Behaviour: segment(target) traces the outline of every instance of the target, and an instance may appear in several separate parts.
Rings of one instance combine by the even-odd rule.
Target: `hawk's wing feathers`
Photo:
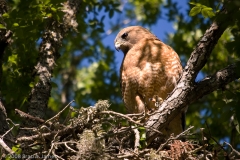
[[[182,72],[182,68],[180,60],[178,55],[172,48],[165,44],[161,41],[154,35],[146,29],[139,26],[132,26],[122,29],[118,34],[115,40],[115,46],[117,50],[122,50],[124,54],[124,58],[122,63],[120,72],[121,80],[121,84],[123,100],[127,109],[128,113],[140,113],[144,111],[148,112],[151,109],[155,108],[155,104],[151,100],[154,96],[158,96],[164,100],[171,93],[175,86]],[[175,133],[179,133],[182,131],[181,122],[181,113],[170,124],[167,132]]]

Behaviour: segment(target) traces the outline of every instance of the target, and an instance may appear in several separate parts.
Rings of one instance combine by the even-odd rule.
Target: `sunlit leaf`
[[[49,18],[53,17],[52,16],[52,13],[48,13],[46,16]]]
[[[13,27],[18,27],[20,25],[17,23],[13,23]]]
[[[8,62],[10,63],[17,64],[18,55],[16,54],[14,54],[8,57]]]
[[[29,87],[33,88],[35,84],[36,83],[32,82],[29,84]]]
[[[12,149],[15,153],[16,154],[21,154],[22,150],[20,147],[20,145],[16,145],[12,147]]]
[[[189,4],[196,5],[196,3],[194,2],[189,2]]]
[[[201,7],[196,6],[194,7],[190,10],[189,16],[190,15],[191,16],[195,16],[197,14],[201,12]]]
[[[7,13],[5,13],[1,16],[4,18],[9,18],[9,14]]]
[[[142,133],[140,139],[141,141],[146,140],[146,133]]]
[[[0,24],[0,29],[6,29],[6,27],[2,24]]]
[[[51,7],[51,11],[56,12],[57,12],[57,9],[53,7]]]
[[[216,13],[214,13],[212,8],[208,7],[204,7],[201,12],[205,18],[209,17],[210,18],[216,15],[214,14]]]

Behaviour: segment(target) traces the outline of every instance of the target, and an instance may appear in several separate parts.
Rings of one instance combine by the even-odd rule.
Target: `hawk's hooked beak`
[[[121,50],[120,46],[122,45],[117,41],[116,43],[115,41],[115,48],[117,51]]]

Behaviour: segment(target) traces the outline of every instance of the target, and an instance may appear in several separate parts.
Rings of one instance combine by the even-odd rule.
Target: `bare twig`
[[[17,114],[22,118],[26,119],[40,123],[44,123],[45,121],[42,119],[38,117],[35,117],[24,112],[19,110],[20,109],[15,109],[15,113]]]
[[[16,153],[10,149],[3,140],[4,139],[0,138],[0,144],[8,153],[12,154]]]
[[[53,140],[51,142],[51,148],[48,153],[46,157],[45,156],[44,160],[49,157],[51,152],[52,152],[54,156],[58,157],[55,153],[54,151],[55,149],[54,145],[55,146],[54,140],[55,141],[59,132],[57,132],[54,136]]]
[[[59,156],[55,153],[55,149],[53,149],[52,153],[54,156],[54,158],[64,160],[64,159]]]
[[[226,144],[230,147],[232,151],[229,156],[233,157],[234,158],[240,158],[240,152],[239,152],[232,147],[231,144],[230,144],[226,142],[223,143]]]
[[[200,128],[201,134],[202,138],[201,136],[202,140],[203,146],[205,145],[205,139],[203,130],[206,128]],[[204,156],[206,159],[206,151],[204,149]]]
[[[104,114],[111,114],[116,116],[121,117],[127,120],[128,120],[128,121],[140,126],[151,129],[153,131],[161,135],[162,135],[164,134],[159,131],[151,127],[146,126],[136,121],[135,121],[131,118],[126,115],[119,113],[111,111],[103,111],[99,113]]]
[[[12,127],[6,132],[1,136],[1,138],[5,138],[3,137],[8,134],[15,126]]]
[[[81,131],[81,126],[77,125],[73,127],[66,127],[63,129],[58,131],[54,131],[47,133],[43,133],[41,136],[48,139],[50,138],[51,139],[58,133],[59,136],[61,136],[72,133],[73,130],[78,130],[80,129]],[[21,137],[17,138],[17,142],[32,141],[34,141],[40,138],[40,135],[36,134],[38,135],[29,136],[27,137],[23,136],[25,137]]]
[[[125,114],[130,117],[133,116],[143,116],[144,114],[144,112],[140,113],[130,114]]]
[[[199,146],[201,147],[194,149],[196,150],[193,150],[187,154],[191,154],[191,155],[203,150],[204,149],[209,145],[206,144],[202,146]]]
[[[137,128],[132,128],[133,131],[135,136],[134,150],[134,152],[138,153],[136,152],[138,152],[138,148],[140,145],[140,133]]]
[[[53,144],[58,145],[64,144],[66,147],[67,148],[73,152],[76,153],[78,152],[76,151],[67,145],[67,143],[72,143],[73,145],[73,143],[77,144],[77,142],[71,141],[67,141],[63,142],[56,142]]]
[[[70,105],[68,113],[64,121],[63,120],[63,124],[66,124],[69,120],[71,118],[71,114],[73,111],[73,107],[71,106]]]
[[[137,154],[131,150],[128,150],[133,153],[127,153],[120,155],[116,156],[119,158],[123,158],[121,159],[126,158],[133,158],[134,157],[139,158],[140,155],[145,155],[146,153],[150,152],[150,149],[145,149],[141,151],[138,152],[140,153]]]
[[[54,119],[57,119],[60,115],[62,113],[70,106],[70,104],[74,102],[76,100],[72,100],[72,101],[67,104],[69,105],[67,105],[60,111],[54,116],[46,121],[45,123],[48,123]]]
[[[131,154],[130,153],[122,155],[117,156],[117,157],[122,159],[125,158],[132,158],[136,155],[135,154]]]
[[[51,153],[54,147],[54,144],[51,144],[51,146],[50,151],[49,149],[47,156],[43,159],[46,160],[47,158]],[[54,156],[55,156],[55,155],[54,154]]]
[[[210,128],[207,122],[205,120],[206,127],[207,125],[208,134],[209,134],[211,139],[225,152],[227,155],[227,153],[224,148],[223,145],[222,145],[212,136]]]
[[[168,139],[167,140],[165,143],[161,144],[157,151],[158,152],[162,150],[169,142],[169,141],[178,139],[182,137],[183,136],[187,135],[189,132],[194,126],[191,126],[183,132],[174,137],[171,137]]]

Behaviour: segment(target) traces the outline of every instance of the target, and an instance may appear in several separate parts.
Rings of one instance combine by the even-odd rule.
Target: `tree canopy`
[[[211,52],[206,54],[206,62],[192,82],[193,86],[205,80],[210,76],[217,77],[217,73],[230,65],[235,65],[230,69],[234,70],[229,79],[223,79],[224,83],[214,80],[218,84],[225,84],[215,89],[214,82],[209,82],[214,90],[209,89],[203,94],[199,88],[199,96],[193,102],[189,102],[186,117],[187,126],[194,126],[193,133],[202,134],[201,128],[204,128],[204,134],[213,142],[225,147],[222,143],[226,140],[234,149],[240,149],[239,127],[240,117],[240,86],[239,79],[240,68],[239,64],[240,50],[240,11],[240,2],[231,0],[220,1],[194,0],[185,2],[186,10],[180,9],[180,1],[169,0],[165,1],[159,0],[134,0],[125,1],[105,0],[101,1],[93,0],[34,0],[30,1],[10,0],[0,0],[0,12],[1,16],[0,27],[0,84],[1,120],[7,122],[9,127],[4,128],[4,122],[0,124],[1,136],[13,126],[12,134],[17,136],[30,134],[33,132],[18,131],[19,127],[14,125],[20,124],[26,127],[34,127],[39,126],[40,121],[48,119],[58,113],[73,100],[73,110],[93,106],[100,100],[109,100],[111,110],[121,113],[126,113],[121,97],[121,91],[119,81],[119,73],[118,56],[114,48],[114,44],[106,44],[106,38],[115,36],[121,28],[132,25],[140,25],[151,30],[160,19],[164,18],[170,23],[174,25],[175,33],[166,33],[166,37],[162,40],[173,48],[180,56],[183,67],[187,66],[189,58],[200,42],[215,40],[214,35],[219,34],[220,38],[216,40]],[[218,22],[223,29],[205,40],[205,35],[214,22]],[[62,117],[76,117],[75,112],[68,115],[69,111],[63,110]],[[38,118],[29,123],[25,113]],[[17,147],[16,143],[10,142],[8,146]],[[158,32],[162,32],[158,25]],[[65,121],[63,118],[59,121]]]

